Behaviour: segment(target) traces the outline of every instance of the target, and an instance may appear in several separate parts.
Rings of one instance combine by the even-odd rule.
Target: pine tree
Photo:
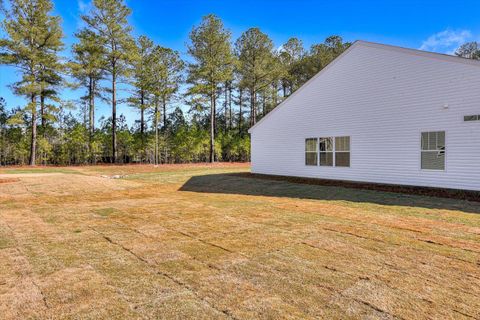
[[[236,53],[238,57],[239,63],[238,71],[241,81],[241,85],[248,89],[250,97],[250,111],[251,109],[250,122],[251,126],[255,125],[257,118],[257,94],[271,83],[273,78],[278,70],[275,64],[275,59],[273,53],[273,43],[269,37],[257,28],[251,28],[242,34],[235,44]]]
[[[79,42],[73,45],[72,50],[73,59],[69,64],[69,69],[72,76],[77,80],[79,85],[83,86],[87,91],[85,98],[88,102],[88,127],[90,140],[90,144],[95,130],[95,98],[100,96],[100,82],[103,78],[106,65],[104,48],[99,37],[93,32],[87,29],[84,29],[76,34]]]
[[[62,37],[62,31],[60,25],[60,17],[52,15],[53,5],[50,0],[10,0],[10,10],[5,11],[5,17],[2,26],[8,38],[0,39],[0,60],[1,64],[13,65],[21,71],[21,80],[14,84],[15,93],[27,97],[30,103],[22,110],[30,115],[30,128],[31,132],[30,151],[30,165],[36,165],[37,139],[37,96],[41,98],[43,108],[45,98],[51,94],[50,87],[58,84],[59,78],[58,72],[60,67],[58,53],[63,48]],[[45,109],[42,109],[42,124],[45,124],[44,116]]]
[[[143,143],[145,136],[145,111],[149,105],[149,100],[151,93],[152,80],[150,70],[153,68],[152,63],[152,52],[154,48],[154,42],[145,36],[140,36],[137,41],[134,59],[132,63],[133,72],[132,70],[133,77],[131,83],[134,88],[134,94],[128,99],[131,106],[140,109],[140,131]]]
[[[93,3],[94,8],[89,15],[81,16],[91,30],[94,31],[104,45],[104,57],[107,62],[105,71],[111,78],[111,88],[109,91],[111,95],[112,119],[112,155],[111,162],[116,163],[117,151],[116,145],[117,143],[116,131],[117,127],[117,86],[119,81],[129,73],[129,63],[132,58],[132,53],[134,49],[134,41],[130,34],[131,28],[128,23],[127,19],[132,11],[124,4],[123,0],[94,0]]]
[[[210,100],[210,135],[209,162],[215,162],[215,140],[216,118],[216,102],[221,89],[221,85],[232,78],[233,64],[233,57],[230,43],[231,33],[225,29],[221,20],[212,14],[204,17],[201,24],[193,29],[190,34],[190,38],[191,42],[188,47],[188,52],[195,61],[189,65],[188,71],[189,71],[187,82],[192,85],[189,89],[189,94],[202,96]]]
[[[478,42],[467,42],[462,45],[455,51],[455,55],[465,58],[479,60],[480,58],[480,46]]]
[[[297,38],[290,38],[281,48],[279,53],[279,57],[282,68],[282,77],[281,81],[282,85],[283,95],[285,97],[291,94],[298,88],[299,82],[299,72],[300,64],[305,54],[305,52],[302,41]]]
[[[316,44],[312,45],[308,54],[304,56],[299,66],[300,69],[298,78],[300,82],[299,86],[306,82],[347,49],[352,44],[348,42],[343,42],[343,39],[339,36],[334,35],[325,39],[324,43]]]
[[[161,103],[163,119],[163,130],[166,130],[167,126],[167,106],[179,89],[179,87],[183,80],[183,74],[184,64],[178,52],[171,49],[159,46],[156,46],[152,55],[152,68],[150,78],[152,81],[152,92]]]
[[[182,72],[184,67],[184,64],[180,57],[179,53],[171,49],[158,46],[153,49],[152,55],[151,66],[149,78],[151,79],[151,88],[154,98],[154,113],[155,147],[155,163],[158,164],[158,132],[160,113],[160,108],[162,108],[163,120],[163,130],[165,131],[167,127],[167,105],[178,90],[183,78]]]
[[[6,132],[7,130],[6,126],[8,118],[8,115],[6,109],[6,103],[4,98],[0,96],[0,167],[2,164],[6,165],[6,150],[7,146],[6,139]]]

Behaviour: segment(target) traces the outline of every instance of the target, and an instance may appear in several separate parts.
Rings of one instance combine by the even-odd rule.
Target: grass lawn
[[[418,196],[248,178],[249,166],[240,164],[217,165],[115,166],[33,169],[0,169],[0,319],[255,319],[480,319],[480,203]],[[114,175],[121,175],[122,179],[109,179]]]

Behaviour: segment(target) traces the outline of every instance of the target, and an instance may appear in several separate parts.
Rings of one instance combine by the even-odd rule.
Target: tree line
[[[143,35],[135,38],[128,21],[131,11],[122,0],[92,0],[92,9],[81,17],[83,24],[75,34],[76,41],[69,49],[68,57],[61,56],[65,48],[60,17],[53,14],[52,0],[10,0],[3,7],[2,36],[0,40],[0,63],[15,67],[21,78],[9,86],[14,94],[25,98],[29,102],[24,106],[7,109],[7,102],[0,96],[0,164],[81,164],[105,162],[118,163],[173,163],[207,161],[248,161],[250,149],[248,129],[351,45],[338,36],[330,36],[323,42],[306,49],[299,38],[291,38],[277,49],[269,36],[258,28],[251,28],[242,33],[238,39],[232,39],[232,34],[216,15],[207,15],[190,31],[185,60],[178,51],[162,46]],[[138,117],[131,126],[119,111],[120,106],[138,109]],[[111,116],[97,119],[95,111],[100,101],[111,106]],[[63,90],[75,90],[83,93],[79,100],[62,99]]]

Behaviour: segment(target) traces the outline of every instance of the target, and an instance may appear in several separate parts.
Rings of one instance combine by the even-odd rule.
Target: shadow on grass
[[[346,187],[335,185],[326,185],[306,183],[300,183],[288,181],[285,177],[273,177],[244,173],[229,173],[225,174],[215,174],[196,176],[191,177],[178,191],[231,194],[259,196],[282,197],[315,200],[324,200],[345,201],[361,203],[369,203],[381,205],[414,207],[434,209],[456,210],[471,213],[480,213],[480,202],[455,199],[412,194],[406,192],[409,188],[401,189],[402,193],[363,189],[360,184],[355,187]]]

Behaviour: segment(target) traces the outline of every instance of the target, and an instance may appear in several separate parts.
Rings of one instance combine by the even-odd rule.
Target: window
[[[464,116],[464,121],[475,121],[480,120],[480,115],[466,115],[468,116]]]
[[[335,137],[335,166],[340,167],[349,167],[350,165],[350,138],[349,136],[346,136],[342,137]]]
[[[316,165],[325,166],[350,167],[350,136],[344,136],[342,137],[332,137],[310,138],[305,139],[305,164],[311,166],[318,166]]]
[[[445,155],[446,151],[445,142],[445,131],[437,131],[435,132],[422,132],[421,137],[421,169],[432,170],[445,170]]]
[[[309,139],[305,139],[305,164],[307,165],[316,166],[318,162],[318,149],[317,138],[307,138]]]
[[[320,161],[320,166],[333,166],[333,152],[334,148],[333,143],[333,139],[332,137],[329,137],[325,138],[319,138]]]

